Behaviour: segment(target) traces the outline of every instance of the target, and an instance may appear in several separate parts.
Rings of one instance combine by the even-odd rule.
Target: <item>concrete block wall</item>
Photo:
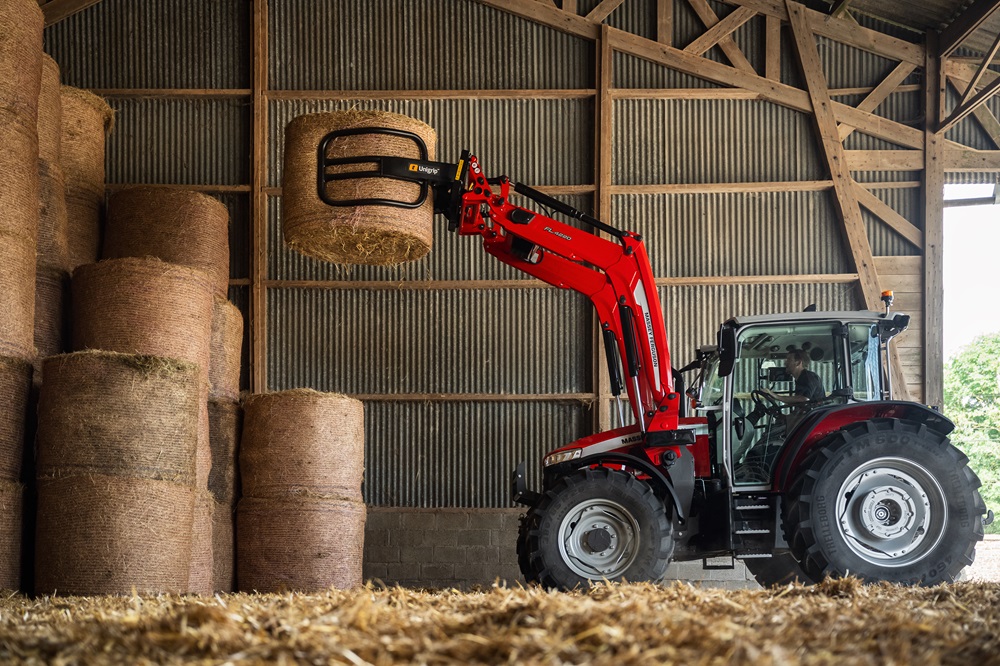
[[[525,583],[517,565],[516,540],[521,509],[475,509],[441,508],[437,509],[368,507],[363,573],[366,579],[377,579],[388,585],[398,584],[407,587],[451,587],[466,589],[475,586],[491,586],[496,580],[509,586]],[[707,586],[737,589],[757,587],[756,583],[740,562],[731,570],[704,570],[700,561],[674,562],[668,569],[667,579],[690,581]]]

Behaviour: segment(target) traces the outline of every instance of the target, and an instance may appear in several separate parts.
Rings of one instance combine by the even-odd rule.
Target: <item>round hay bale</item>
[[[62,112],[60,70],[58,63],[48,54],[42,54],[42,63],[41,84],[38,105],[38,113],[37,126],[39,160],[59,165],[62,128]]]
[[[39,396],[36,450],[38,475],[55,476],[88,472],[112,476],[161,480],[193,487],[195,482],[195,461],[200,390],[197,368],[185,362],[162,358],[93,351],[50,357],[44,361],[44,379]]]
[[[39,220],[39,176],[37,135],[34,127],[26,128],[11,122],[12,117],[9,111],[0,110],[0,176],[4,185],[0,188],[0,232],[17,233],[30,238],[33,245],[37,236]]]
[[[35,594],[88,595],[112,594],[129,595],[134,591],[143,594],[187,592],[195,493],[191,487],[159,480],[87,474],[60,478],[38,478],[38,495],[35,585]]]
[[[207,491],[213,462],[210,440],[210,424],[207,393],[203,392],[201,396],[199,408],[196,459],[196,485],[198,489]]]
[[[235,531],[234,527],[235,517],[232,504],[225,502],[215,502],[213,517],[213,587],[215,592],[232,592],[235,588]]]
[[[109,260],[79,267],[74,271],[71,285],[73,309],[72,342],[75,350],[98,349],[133,354],[142,354],[177,359],[198,365],[207,396],[213,301],[212,284],[203,271],[165,262],[152,258],[125,258]]]
[[[240,455],[240,472],[243,495],[254,497],[275,497],[300,490],[328,494],[360,501],[364,466],[364,410],[361,402],[346,396],[303,389],[255,395],[246,401]]]
[[[33,238],[21,233],[0,230],[0,313],[4,313],[0,320],[0,355],[15,356],[30,360],[35,356],[34,341],[35,275],[35,243]]]
[[[343,111],[300,116],[291,121],[286,130],[285,156],[282,189],[282,221],[284,240],[289,246],[305,255],[326,261],[342,264],[392,265],[421,258],[430,250],[433,238],[433,197],[430,191],[424,204],[417,208],[369,205],[352,207],[331,207],[320,201],[317,190],[317,152],[322,138],[332,130],[367,127],[380,127],[410,131],[421,137],[427,145],[429,159],[435,159],[436,133],[430,126],[406,116],[376,111]],[[404,138],[382,135],[363,135],[337,138],[329,144],[327,158],[379,155],[418,158],[419,150],[414,142]],[[417,184],[386,178],[364,178],[335,181],[330,191],[336,200],[348,200],[378,198],[410,202],[418,200],[420,188]],[[329,173],[365,170],[364,164],[330,167]]]
[[[227,208],[217,199],[201,193],[175,189],[143,187],[134,187],[121,190],[109,199],[103,253],[105,259],[128,257],[154,257],[169,262],[201,269],[210,276],[217,295],[224,298],[228,292],[229,270],[229,220]]]
[[[99,257],[101,238],[101,201],[88,194],[73,192],[68,180],[64,186],[65,195],[66,221],[67,268],[71,271],[80,266],[97,262]]]
[[[191,551],[188,584],[188,592],[203,595],[210,595],[214,592],[213,577],[215,563],[213,550],[214,536],[214,517],[215,503],[210,493],[199,489],[196,493],[192,527]]]
[[[64,271],[68,269],[69,263],[68,232],[68,216],[65,192],[65,181],[61,166],[56,162],[39,161],[39,209],[37,243],[37,265],[41,267],[56,268]]]
[[[44,18],[36,0],[0,0],[0,109],[12,111],[23,119],[25,126],[34,129],[36,118],[41,76]]]
[[[236,533],[237,545],[237,584],[240,591],[275,592],[293,591],[318,592],[331,588],[349,589],[361,586],[366,509],[363,503],[342,499],[303,496],[279,499],[243,497],[238,504]]]
[[[244,322],[242,314],[238,307],[225,299],[216,297],[213,312],[209,375],[210,387],[210,397],[238,401],[240,392],[240,379]]]
[[[208,480],[208,489],[217,501],[231,504],[236,500],[238,489],[237,464],[241,427],[242,411],[238,403],[229,401],[210,399],[208,403],[210,430],[210,445],[212,457],[211,469]]]
[[[34,343],[40,357],[54,356],[67,351],[68,331],[69,291],[69,274],[60,268],[49,268],[39,265],[36,271]]]
[[[4,396],[0,404],[0,481],[20,481],[25,452],[26,421],[28,417],[28,403],[31,386],[33,369],[31,363],[21,358],[0,356],[0,396]]]
[[[22,532],[24,501],[24,486],[20,483],[0,479],[0,590],[16,590],[20,588],[21,580],[22,540]]]
[[[87,91],[64,85],[61,89],[62,123],[61,130],[61,160],[64,172],[67,176],[67,192],[73,194],[85,194],[95,201],[103,201],[105,194],[105,141],[113,126],[113,111],[103,99]]]

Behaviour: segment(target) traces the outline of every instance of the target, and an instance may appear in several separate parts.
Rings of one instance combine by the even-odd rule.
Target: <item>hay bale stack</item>
[[[247,400],[240,454],[240,468],[243,497],[237,508],[237,582],[244,591],[320,590],[330,586],[349,588],[361,583],[365,512],[360,490],[364,455],[364,406],[358,401],[344,396],[305,389],[252,396]]]
[[[190,363],[152,356],[140,356],[101,351],[89,351],[47,358],[44,362],[45,381],[41,388],[38,407],[37,468],[39,477],[58,476],[69,471],[89,471],[107,475],[168,481],[194,488],[195,482],[195,463],[201,390],[198,369]]]
[[[302,490],[360,501],[364,466],[364,410],[361,402],[346,396],[303,389],[250,396],[245,405],[245,414],[240,456],[240,469],[243,495],[253,497],[272,497]]]
[[[0,110],[8,112],[31,130],[35,129],[42,63],[42,34],[44,26],[44,17],[35,0],[0,0]],[[5,121],[0,127],[6,127]]]
[[[113,126],[113,112],[104,100],[86,91],[64,85],[61,90],[62,114],[61,163],[66,179],[65,188],[68,224],[68,269],[97,261],[100,249],[101,225],[100,212],[104,201],[105,177],[104,163],[106,138]]]
[[[318,592],[332,587],[346,589],[359,586],[362,581],[362,564],[364,544],[365,505],[360,502],[337,498],[300,494],[277,498],[259,498],[245,497],[240,501],[237,514],[237,580],[239,588],[244,591],[272,592],[293,591]]]
[[[202,391],[198,367],[178,360],[101,351],[89,351],[48,358],[44,362],[45,381],[39,395],[37,445],[38,507],[36,555],[36,591],[75,594],[128,594],[132,588],[147,592],[187,592],[195,501],[195,465],[199,403]]]
[[[3,180],[3,186],[0,190],[0,232],[25,236],[31,240],[33,253],[38,231],[39,209],[39,185],[38,140],[35,117],[31,118],[31,125],[8,110],[0,108],[0,176]]]
[[[215,567],[214,545],[215,533],[214,515],[215,501],[209,492],[200,489],[196,491],[192,527],[191,550],[187,591],[194,594],[209,595],[216,591],[213,578]]]
[[[22,526],[24,497],[24,487],[21,483],[0,479],[0,590],[16,590],[20,588],[21,578]]]
[[[235,507],[229,503],[216,501],[214,505],[213,520],[213,542],[212,546],[214,564],[212,576],[214,592],[232,592],[235,588]]]
[[[228,292],[229,262],[228,210],[220,201],[208,195],[183,190],[143,187],[124,188],[109,199],[103,257],[107,259],[127,257],[155,257],[168,262],[200,269],[209,275],[217,295],[224,298]]]
[[[34,342],[38,355],[43,358],[60,354],[68,350],[68,322],[70,281],[68,273],[61,268],[38,265],[36,276]]]
[[[224,298],[216,298],[213,312],[209,375],[210,387],[209,394],[211,398],[235,401],[239,399],[240,389],[240,379],[244,322],[239,308]]]
[[[20,481],[25,448],[25,430],[33,371],[31,363],[23,359],[12,357],[0,356],[0,419],[0,481],[11,482]]]
[[[370,205],[347,207],[331,207],[320,201],[317,190],[317,150],[323,137],[333,130],[368,127],[390,128],[412,132],[423,138],[428,150],[428,159],[435,159],[436,134],[432,127],[406,116],[378,111],[344,111],[300,116],[288,125],[286,134],[282,205],[282,220],[284,239],[289,246],[305,255],[340,264],[391,265],[418,259],[430,250],[432,242],[433,197],[429,194],[424,204],[416,208]],[[363,178],[336,181],[327,189],[335,200],[380,199],[416,202],[421,191],[418,185],[387,178]],[[385,135],[363,135],[337,138],[329,145],[326,157],[389,156],[420,158],[419,150],[413,140]],[[363,165],[330,166],[329,173],[361,171],[367,168]]]
[[[4,313],[0,320],[0,354],[29,359],[35,357],[34,338],[35,276],[35,237],[19,232],[0,229],[0,313]],[[34,205],[34,213],[37,220],[37,199]],[[0,208],[0,218],[5,215]]]
[[[38,479],[38,500],[35,589],[37,594],[59,593],[64,595],[131,594],[133,590],[139,593],[180,593],[187,592],[195,492],[191,486],[167,481],[79,472],[73,475]]]
[[[61,163],[62,112],[60,72],[58,64],[49,55],[43,55],[43,72],[37,125],[39,148],[39,210],[37,260],[39,267],[68,269],[68,227],[65,194],[65,179]]]

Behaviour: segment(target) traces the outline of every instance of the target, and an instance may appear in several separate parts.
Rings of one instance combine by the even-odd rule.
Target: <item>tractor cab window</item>
[[[816,323],[791,322],[787,324],[771,324],[743,329],[738,338],[739,354],[732,376],[732,425],[731,446],[734,482],[738,485],[766,484],[770,482],[772,468],[787,436],[803,418],[804,414],[817,406],[844,399],[847,377],[843,325],[838,322]]]
[[[865,324],[851,324],[849,328],[848,341],[850,368],[851,386],[854,399],[861,401],[881,400],[883,391],[880,338],[877,324]]]

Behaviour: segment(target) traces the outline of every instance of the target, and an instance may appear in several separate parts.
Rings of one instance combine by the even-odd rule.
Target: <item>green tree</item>
[[[979,337],[962,349],[947,362],[944,369],[944,413],[956,423],[956,429],[951,435],[952,442],[969,456],[971,466],[978,475],[983,485],[980,491],[988,507],[1000,514],[1000,331]],[[1000,525],[996,522],[987,528],[987,532],[1000,533]]]

